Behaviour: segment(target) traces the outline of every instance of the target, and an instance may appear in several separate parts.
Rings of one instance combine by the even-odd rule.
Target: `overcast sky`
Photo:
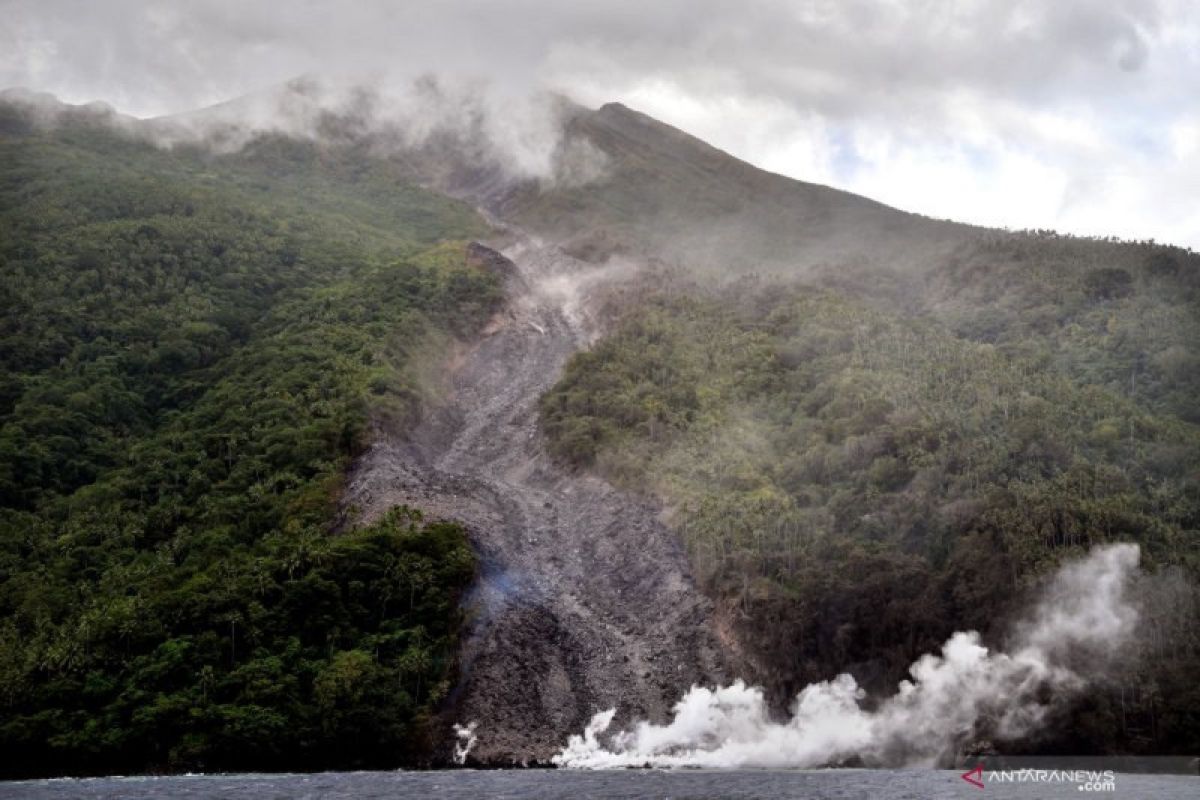
[[[186,110],[274,85],[301,74],[385,74],[396,80],[423,72],[487,77],[500,91],[519,94],[552,87],[592,106],[618,99],[769,170],[848,189],[908,210],[984,224],[1149,238],[1200,247],[1200,4],[1191,0],[974,0],[849,0],[766,2],[544,0],[452,2],[192,0],[185,2],[118,0],[0,0],[0,84],[49,91],[70,102],[103,101],[142,117]]]

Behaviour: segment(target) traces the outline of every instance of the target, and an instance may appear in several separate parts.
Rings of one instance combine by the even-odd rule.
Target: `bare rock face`
[[[482,246],[472,246],[470,257],[506,275],[510,301],[485,334],[457,363],[449,397],[404,439],[382,435],[353,469],[344,503],[369,521],[397,503],[411,504],[432,516],[457,520],[467,526],[482,564],[481,576],[466,604],[472,621],[461,658],[461,680],[447,709],[445,755],[453,745],[450,722],[476,723],[477,741],[467,763],[498,765],[546,763],[596,712],[617,707],[618,722],[633,719],[665,720],[673,703],[693,684],[724,680],[724,660],[713,629],[711,605],[693,585],[685,554],[676,536],[658,521],[658,509],[590,475],[566,473],[547,456],[537,421],[537,399],[558,377],[567,358],[596,334],[587,302],[590,289],[613,279],[611,271],[571,259],[555,248],[517,239],[506,258]]]
[[[520,277],[515,264],[499,252],[478,242],[471,242],[467,245],[466,252],[467,264],[495,275],[507,282],[511,280],[519,281]]]

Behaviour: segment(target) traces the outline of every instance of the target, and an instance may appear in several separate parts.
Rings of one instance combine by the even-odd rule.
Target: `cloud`
[[[1200,218],[1190,211],[1200,173],[1190,137],[1200,107],[1200,8],[1185,0],[1050,1],[846,0],[731,2],[668,0],[555,3],[548,0],[427,2],[270,3],[241,0],[69,2],[65,0],[0,1],[6,24],[0,34],[0,83],[51,91],[72,102],[102,99],[131,114],[151,115],[183,111],[309,74],[368,75],[395,81],[426,72],[486,78],[500,96],[520,97],[537,88],[555,88],[591,105],[617,99],[679,126],[764,168],[849,189],[907,209],[983,223],[1148,237],[1200,246]]]

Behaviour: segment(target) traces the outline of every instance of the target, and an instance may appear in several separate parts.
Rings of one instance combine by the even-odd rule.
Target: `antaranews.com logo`
[[[1117,776],[1115,770],[1051,769],[1038,769],[1026,768],[985,770],[983,764],[979,763],[972,769],[960,775],[964,780],[980,789],[984,788],[989,784],[1027,784],[1074,783],[1080,792],[1115,792]]]
[[[1200,760],[1192,756],[1034,756],[988,755],[965,760],[959,765],[961,779],[976,790],[989,788],[1024,788],[1036,792],[1034,785],[1073,785],[1080,795],[1091,793],[1114,794],[1127,791],[1139,782],[1138,776],[1157,775],[1200,776]]]

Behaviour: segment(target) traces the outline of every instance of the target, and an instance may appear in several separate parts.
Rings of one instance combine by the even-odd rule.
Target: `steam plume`
[[[457,741],[454,747],[453,758],[456,765],[464,765],[478,738],[476,733],[477,721],[472,721],[465,726],[454,723],[453,728]]]
[[[1078,692],[1133,635],[1138,615],[1127,595],[1127,583],[1139,564],[1138,546],[1120,544],[1096,548],[1084,559],[1061,568],[1029,617],[1017,625],[1012,652],[988,652],[975,631],[954,633],[938,655],[926,654],[915,662],[896,693],[870,712],[859,707],[864,694],[849,674],[807,686],[796,699],[788,722],[771,721],[762,691],[740,682],[713,689],[694,686],[675,706],[673,719],[664,726],[643,722],[602,742],[614,716],[615,708],[595,715],[582,735],[573,736],[553,761],[563,767],[588,768],[655,766],[802,768],[826,765],[857,757],[870,764],[891,765],[934,764],[983,730],[1000,738],[1016,738],[1038,729],[1056,702]]]

